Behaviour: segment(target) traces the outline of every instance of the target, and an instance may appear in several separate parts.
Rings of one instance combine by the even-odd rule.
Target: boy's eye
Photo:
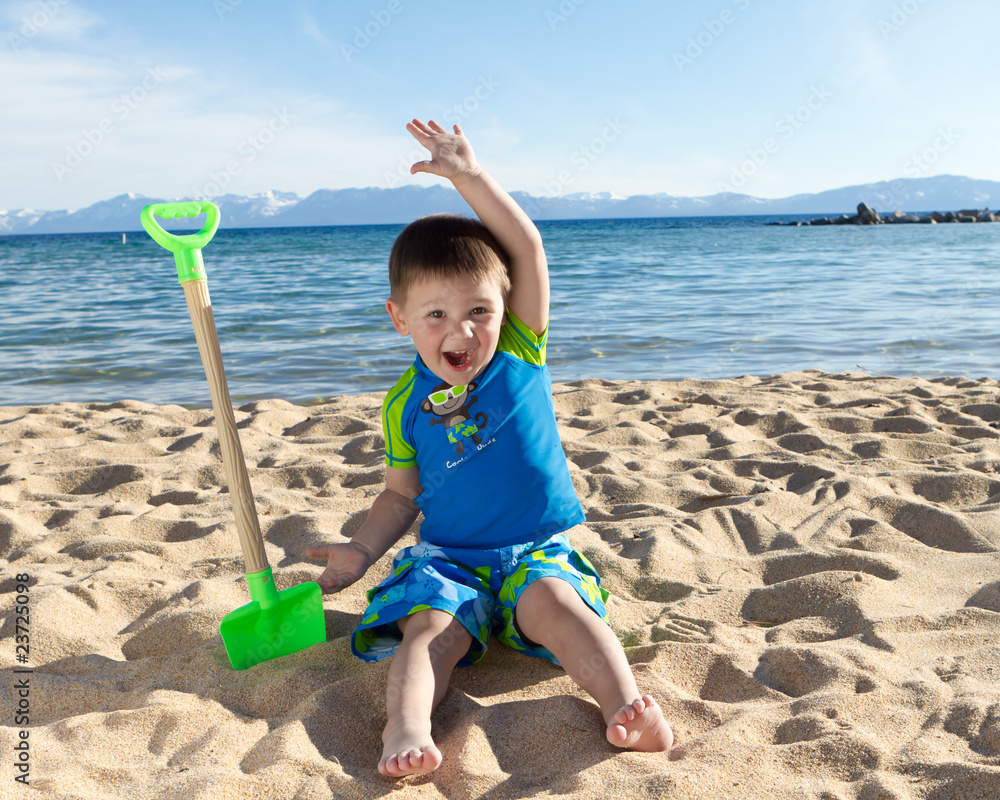
[[[440,318],[444,316],[443,312],[439,310],[436,310],[429,312],[429,316],[433,318]]]
[[[486,308],[482,307],[477,307],[472,310],[471,314],[477,315],[481,314],[488,313]]]

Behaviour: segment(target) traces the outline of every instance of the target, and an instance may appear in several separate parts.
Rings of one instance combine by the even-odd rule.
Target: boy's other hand
[[[321,587],[324,593],[335,593],[354,583],[363,576],[373,562],[371,555],[355,543],[338,543],[330,545],[308,548],[306,554],[309,558],[328,559],[326,568],[316,581]]]
[[[411,174],[426,172],[454,181],[466,175],[473,176],[481,171],[471,146],[459,125],[453,125],[454,133],[450,133],[438,123],[432,120],[425,124],[420,119],[415,119],[406,126],[408,130],[420,144],[430,151],[431,159],[413,164],[410,170]]]

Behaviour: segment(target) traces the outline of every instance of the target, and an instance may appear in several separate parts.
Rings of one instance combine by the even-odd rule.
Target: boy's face
[[[399,334],[411,336],[418,353],[426,366],[437,376],[452,386],[467,384],[480,374],[494,356],[504,318],[504,305],[500,288],[493,281],[481,282],[465,275],[452,277],[427,277],[410,286],[403,304],[389,298],[386,307]]]

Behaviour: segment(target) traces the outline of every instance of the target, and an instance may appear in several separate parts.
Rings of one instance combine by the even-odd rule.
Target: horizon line
[[[776,197],[766,197],[725,190],[703,195],[674,195],[666,191],[637,193],[627,195],[611,190],[583,191],[557,195],[547,194],[535,194],[523,189],[507,190],[510,195],[519,194],[534,198],[543,198],[549,201],[585,196],[610,195],[612,200],[625,200],[638,197],[651,197],[664,196],[676,199],[701,200],[728,195],[770,202],[787,200],[848,189],[905,182],[940,179],[955,179],[1000,184],[1000,180],[994,180],[947,173],[936,175],[912,177],[903,177],[839,186],[818,191],[802,192]],[[425,190],[437,188],[447,189],[448,185],[442,182],[423,186],[412,184],[389,187],[372,186],[356,187],[318,188],[303,196],[294,191],[271,188],[247,194],[226,193],[203,197],[184,197],[170,198],[167,202],[181,202],[199,199],[213,200],[226,197],[238,197],[249,198],[277,194],[293,195],[300,200],[305,200],[319,192]],[[94,201],[87,205],[70,208],[41,209],[24,206],[18,208],[0,209],[0,215],[29,211],[41,213],[64,211],[72,213],[123,197],[136,198],[147,198],[154,201],[161,199],[141,192],[126,191],[110,197]]]

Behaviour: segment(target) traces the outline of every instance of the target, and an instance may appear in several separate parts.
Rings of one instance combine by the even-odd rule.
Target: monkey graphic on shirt
[[[423,412],[431,415],[430,425],[441,424],[445,426],[449,442],[456,446],[456,455],[464,454],[463,438],[471,438],[476,445],[482,444],[479,436],[480,428],[488,424],[488,416],[480,411],[473,417],[470,408],[479,398],[471,394],[477,387],[476,382],[463,386],[453,386],[443,382],[421,402],[421,408]]]

